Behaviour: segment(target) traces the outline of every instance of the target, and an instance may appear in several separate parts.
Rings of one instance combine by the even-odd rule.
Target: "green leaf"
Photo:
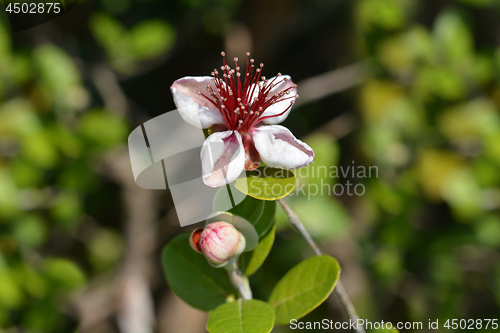
[[[41,130],[28,136],[25,136],[22,141],[22,156],[28,161],[34,165],[40,168],[45,169],[53,167],[59,160],[59,156],[53,144],[50,139],[48,131]]]
[[[50,90],[56,97],[64,97],[70,89],[80,84],[81,80],[80,74],[75,64],[69,55],[61,49],[53,45],[45,44],[36,48],[33,53],[33,58],[39,77],[46,88]]]
[[[80,121],[80,133],[92,143],[93,147],[98,147],[109,148],[117,144],[125,141],[128,134],[128,126],[122,118],[114,114],[103,109],[95,109],[84,114]]]
[[[131,41],[132,47],[135,53],[142,58],[152,58],[160,55],[172,47],[175,40],[175,31],[169,23],[159,20],[148,20],[138,24],[131,29]]]
[[[206,225],[212,223],[221,221],[231,223],[245,238],[246,244],[245,251],[250,251],[256,248],[257,244],[258,246],[259,237],[255,229],[252,224],[243,218],[239,216],[226,212],[216,212],[210,217],[206,221]]]
[[[313,310],[321,304],[330,294],[333,290],[338,280],[340,273],[340,267],[336,259],[330,256],[324,255],[310,258],[300,263],[290,270],[278,283],[272,292],[268,302],[273,306],[276,316],[276,325],[288,324],[291,319],[299,319]]]
[[[108,14],[101,12],[97,12],[92,15],[89,20],[89,28],[97,42],[105,49],[107,56],[114,68],[124,73],[129,73],[133,72],[135,68],[134,63],[136,55],[133,51],[131,36],[124,25],[114,17]]]
[[[273,308],[268,303],[258,300],[245,300],[239,299],[237,301],[221,305],[211,313],[207,325],[208,332],[213,333],[217,333],[221,332],[228,333],[270,333],[274,325],[274,315]]]
[[[97,42],[106,49],[111,49],[117,46],[122,40],[126,39],[127,32],[125,27],[120,22],[110,15],[103,13],[99,12],[92,15],[89,20],[89,28]]]
[[[357,19],[361,24],[364,29],[368,30],[376,26],[389,30],[397,29],[403,25],[405,21],[405,13],[402,5],[404,2],[396,0],[365,0],[360,2],[358,10],[358,17]]]
[[[261,238],[273,227],[276,211],[276,201],[264,201],[264,209],[258,221],[254,225],[257,232]]]
[[[436,19],[434,27],[434,32],[436,44],[442,47],[451,61],[462,62],[468,58],[473,50],[474,39],[467,24],[458,11],[454,10],[446,10]]]
[[[21,282],[16,277],[13,271],[4,269],[0,274],[0,306],[4,309],[14,309],[18,307],[23,303],[25,296],[19,284]]]
[[[276,229],[276,225],[273,224],[272,228],[261,240],[255,249],[251,252],[247,252],[242,254],[240,258],[240,268],[244,273],[247,276],[254,274],[257,270],[263,263],[267,257],[272,247],[274,242]]]
[[[229,185],[220,188],[215,195],[213,206],[214,212],[221,211],[227,211],[235,215],[241,216],[254,225],[259,219],[262,214],[264,207],[264,201],[256,199],[246,195],[235,189],[232,183],[229,190]]]
[[[247,173],[247,178],[240,178],[235,181],[235,187],[242,192],[257,199],[266,200],[277,200],[283,198],[293,191],[296,185],[296,180],[294,175],[291,171],[283,169],[278,169],[267,167],[262,167]]]
[[[74,223],[78,222],[78,217],[82,211],[82,201],[77,192],[71,191],[61,191],[55,196],[53,205],[50,209],[51,214],[56,221],[64,225],[71,225]]]
[[[67,289],[73,289],[81,286],[85,284],[86,280],[84,273],[81,270],[75,263],[66,259],[58,258],[47,258],[44,263],[44,271],[46,275],[53,283],[56,288]]]
[[[13,225],[13,234],[16,239],[22,244],[31,247],[36,247],[41,245],[45,240],[48,233],[46,225],[44,223],[43,219],[36,215],[24,215],[18,220]]]
[[[227,298],[236,293],[229,280],[227,272],[223,269],[217,269],[209,265],[204,256],[192,250],[189,244],[189,234],[185,233],[177,236],[165,246],[162,255],[162,264],[167,281],[172,291],[187,303],[194,307],[204,311],[210,311],[225,303]]]
[[[227,210],[228,212],[242,217],[251,223],[252,223],[260,238],[263,236],[269,231],[272,226],[276,210],[276,203],[273,201],[266,201],[257,199],[250,196],[246,196],[240,192],[235,190],[232,185],[230,194],[236,206],[232,205],[230,201],[229,192],[226,188],[219,189],[214,198],[214,212]],[[244,199],[240,198],[244,195]],[[229,209],[229,211],[227,207],[233,207]]]

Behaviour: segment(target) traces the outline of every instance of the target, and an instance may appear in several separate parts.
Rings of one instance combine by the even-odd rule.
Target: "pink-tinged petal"
[[[291,132],[285,127],[278,125],[259,126],[252,134],[254,143],[262,161],[271,167],[290,168],[297,168],[309,165],[314,159],[314,151],[305,143],[295,138]]]
[[[266,109],[262,115],[262,117],[265,117],[282,113],[290,106],[290,102],[295,101],[295,96],[297,93],[297,87],[288,89],[289,93],[283,97],[286,99],[271,105]],[[272,88],[268,96],[271,97],[271,96],[293,86],[294,84],[289,75],[280,75],[282,76],[269,78],[268,81],[271,82],[274,80],[274,84],[279,83]],[[290,112],[291,108],[282,115],[270,118],[263,120],[263,123],[270,124],[274,125],[280,123],[285,120]]]
[[[209,84],[215,90],[215,86],[210,76],[191,77],[188,76],[177,80],[171,85],[171,91],[173,95],[174,102],[183,119],[190,124],[199,128],[207,128],[215,124],[226,124],[223,117],[215,106],[203,96],[198,94],[199,91],[208,96],[207,87]]]
[[[206,139],[202,147],[201,152],[202,170],[203,180],[205,184],[211,187],[219,187],[229,183],[237,179],[244,169],[245,161],[245,153],[240,134],[235,131],[227,131],[223,132],[218,132],[211,135]]]

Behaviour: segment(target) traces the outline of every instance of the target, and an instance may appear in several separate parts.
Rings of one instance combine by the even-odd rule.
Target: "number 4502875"
[[[61,11],[60,3],[9,3],[6,8],[6,12],[15,14],[22,13],[26,14],[31,13],[31,14],[52,13],[60,13]]]
[[[498,319],[467,319],[469,320],[463,319],[451,319],[453,320],[448,319],[444,325],[445,328],[450,329],[456,330],[459,328],[463,330],[466,329],[489,329],[487,328],[495,329],[499,329]]]

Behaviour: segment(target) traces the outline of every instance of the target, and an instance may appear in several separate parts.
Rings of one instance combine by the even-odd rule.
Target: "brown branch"
[[[297,85],[300,93],[300,97],[296,102],[295,107],[321,99],[327,96],[356,86],[364,82],[369,77],[370,73],[369,65],[365,62],[360,62],[319,75],[300,81]]]
[[[113,71],[106,64],[95,64],[91,69],[90,75],[96,87],[102,98],[107,109],[123,117],[127,116],[130,111],[130,107],[128,101],[119,84],[119,80]]]
[[[278,200],[278,201],[287,215],[289,220],[290,224],[292,224],[306,240],[317,256],[323,255],[315,242],[307,231],[298,217],[284,201],[283,199]],[[339,279],[334,289],[339,298],[340,301],[351,321],[356,322],[356,324],[359,317],[354,307],[354,306],[342,284]],[[357,325],[355,331],[358,333],[365,333],[364,327]]]

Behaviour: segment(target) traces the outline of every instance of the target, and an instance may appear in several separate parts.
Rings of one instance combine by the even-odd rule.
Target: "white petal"
[[[290,106],[290,102],[295,101],[295,95],[298,93],[296,88],[289,89],[289,94],[285,95],[286,100],[281,101],[274,104],[267,108],[263,113],[262,117],[279,114],[286,110]],[[289,75],[282,75],[279,77],[273,77],[267,80],[271,83],[275,78],[277,79],[273,82],[278,84],[272,88],[268,96],[270,97],[273,95],[290,87],[294,84]],[[280,123],[286,119],[291,109],[290,109],[280,116],[270,118],[263,120],[263,123],[270,124],[276,124]],[[283,80],[287,78],[287,81]],[[293,98],[286,98],[291,97]]]
[[[290,168],[297,168],[309,165],[314,159],[314,151],[305,143],[295,138],[291,132],[285,127],[279,125],[259,126],[252,134],[255,146],[260,155],[262,161],[268,165],[273,167]]]
[[[215,91],[215,85],[213,84],[212,77],[208,76],[192,77],[188,76],[177,80],[172,84],[171,89],[176,107],[184,120],[194,126],[201,128],[207,128],[215,124],[225,124],[224,119],[217,108],[204,97],[198,94],[198,90],[207,95],[208,93],[206,90],[209,84]]]
[[[206,139],[202,147],[201,151],[202,171],[204,183],[211,187],[218,187],[229,183],[237,179],[244,169],[245,161],[245,153],[240,134],[235,131],[226,131],[224,132],[218,132],[211,135]]]

